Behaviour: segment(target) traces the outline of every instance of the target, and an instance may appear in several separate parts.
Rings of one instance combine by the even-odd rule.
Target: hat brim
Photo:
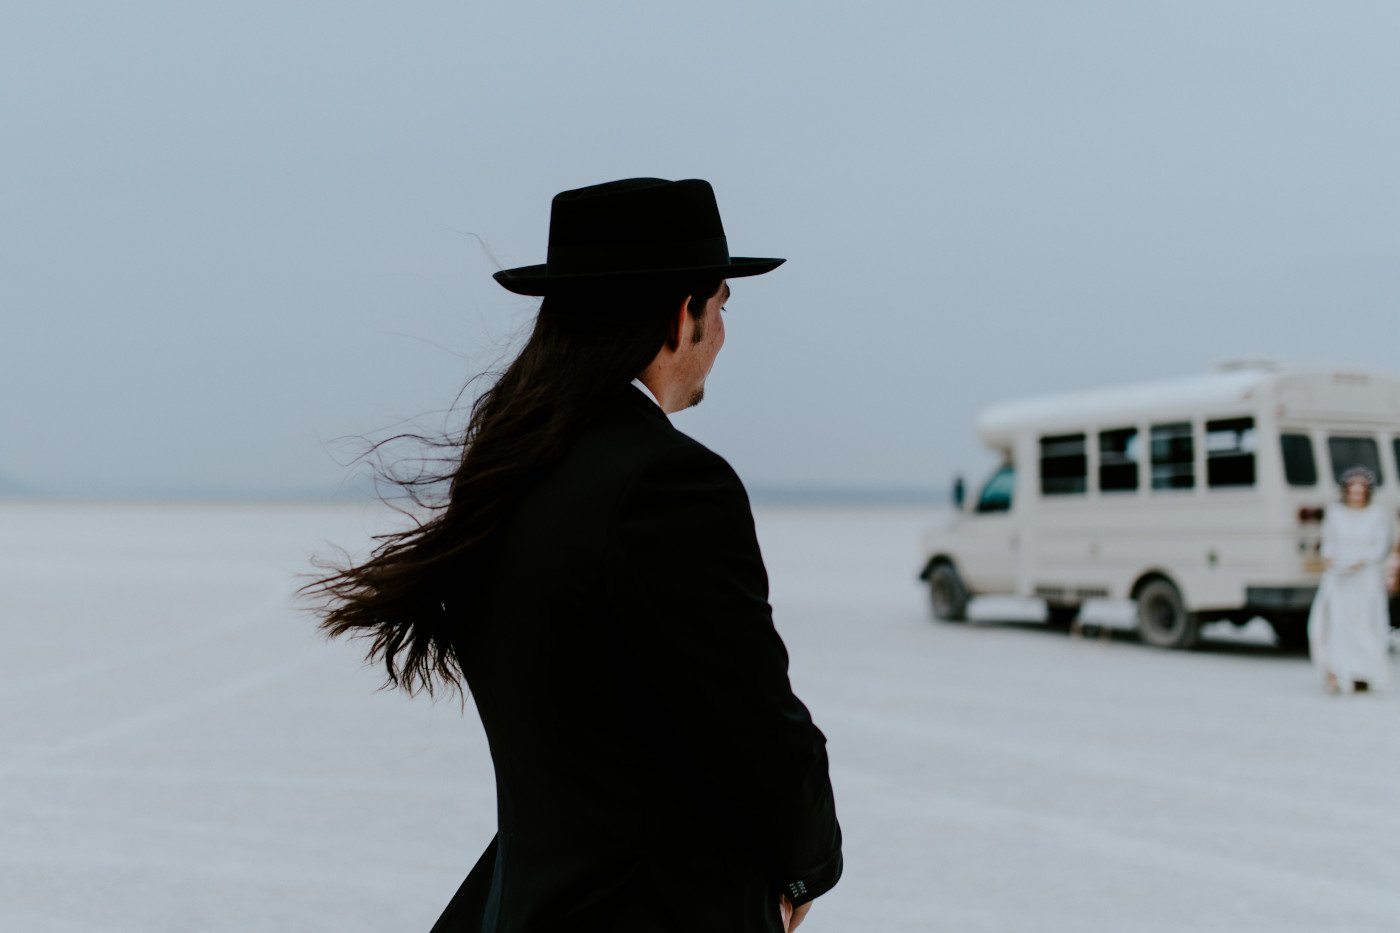
[[[783,264],[787,260],[779,258],[731,257],[728,264],[707,266],[564,275],[549,275],[545,264],[520,267],[499,271],[492,276],[497,282],[510,291],[521,295],[542,296],[579,285],[602,284],[611,281],[645,280],[650,278],[701,277],[712,275],[717,278],[736,278],[764,274]]]

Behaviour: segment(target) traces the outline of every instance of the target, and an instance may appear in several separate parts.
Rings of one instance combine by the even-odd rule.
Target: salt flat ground
[[[1277,653],[1257,631],[1186,654],[1151,650],[1128,638],[1076,640],[1033,624],[999,621],[995,603],[967,626],[931,623],[915,575],[921,510],[771,507],[757,511],[779,628],[793,653],[792,680],[828,736],[846,847],[846,878],[815,906],[803,931],[1394,931],[1400,927],[1400,703],[1391,697],[1327,698],[1303,656]],[[362,551],[368,532],[388,526],[378,506],[13,504],[0,507],[0,929],[18,931],[426,931],[493,833],[493,785],[484,740],[471,708],[378,692],[352,646],[324,643],[288,599],[296,574],[328,540]]]

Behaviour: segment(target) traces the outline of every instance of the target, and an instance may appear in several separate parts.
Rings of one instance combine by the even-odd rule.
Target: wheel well
[[[1171,585],[1181,594],[1181,588],[1173,579],[1164,572],[1156,571],[1148,571],[1140,576],[1131,588],[1130,597],[1136,600],[1140,595],[1142,590],[1150,583],[1159,580],[1163,581]]]
[[[919,580],[927,582],[930,578],[934,570],[937,566],[945,564],[951,566],[956,570],[956,566],[950,557],[944,554],[938,554],[929,558],[919,575]]]

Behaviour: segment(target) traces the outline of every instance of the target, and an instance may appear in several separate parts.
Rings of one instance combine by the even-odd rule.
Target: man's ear
[[[673,313],[667,339],[667,346],[674,351],[680,347],[684,331],[684,325],[689,313],[690,296],[687,296],[681,303],[677,312]]]

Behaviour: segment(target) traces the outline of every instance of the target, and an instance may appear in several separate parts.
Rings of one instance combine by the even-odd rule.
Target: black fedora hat
[[[699,179],[673,181],[654,178],[630,178],[563,192],[553,198],[546,263],[498,271],[493,277],[507,289],[518,294],[541,296],[572,287],[615,280],[713,274],[718,278],[753,276],[771,271],[786,260],[775,258],[731,257],[711,184]]]

